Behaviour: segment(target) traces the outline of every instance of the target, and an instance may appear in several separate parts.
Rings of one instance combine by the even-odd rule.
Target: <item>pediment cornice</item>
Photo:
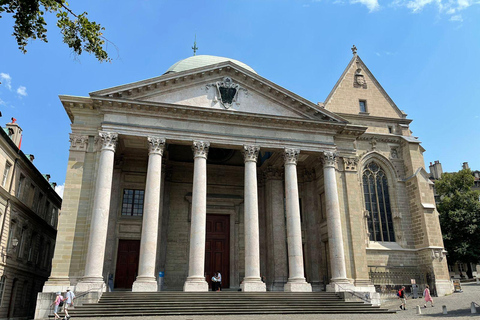
[[[341,123],[349,123],[346,119],[321,107],[286,89],[256,74],[229,61],[218,64],[212,65],[180,72],[165,74],[161,76],[90,93],[90,97],[101,97],[140,100],[153,94],[174,89],[199,82],[204,82],[211,78],[226,76],[230,76],[240,81],[245,85],[287,107],[294,110],[306,118],[323,120]]]
[[[210,109],[194,106],[132,100],[117,98],[95,96],[89,97],[59,96],[72,122],[73,122],[75,112],[126,113],[131,113],[137,115],[153,116],[158,116],[183,119],[187,118],[193,122],[197,119],[206,120],[214,122],[227,123],[232,122],[246,124],[251,124],[274,128],[290,128],[298,130],[303,130],[312,131],[316,133],[323,133],[349,135],[357,137],[365,133],[366,127],[352,124],[318,120],[307,119],[242,112],[230,110]]]

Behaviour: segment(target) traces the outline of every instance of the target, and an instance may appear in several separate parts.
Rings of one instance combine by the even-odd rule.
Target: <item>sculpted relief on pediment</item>
[[[218,102],[226,109],[230,109],[234,105],[240,105],[240,92],[241,90],[244,94],[245,99],[248,95],[248,90],[242,87],[238,84],[233,81],[230,77],[225,77],[220,81],[216,81],[215,83],[207,84],[206,87],[207,91],[214,90],[212,99],[214,103]]]

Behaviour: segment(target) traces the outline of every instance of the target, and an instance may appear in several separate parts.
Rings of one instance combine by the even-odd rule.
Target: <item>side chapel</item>
[[[422,145],[409,129],[410,119],[396,105],[354,50],[352,59],[324,102],[315,104],[264,78],[247,65],[233,59],[202,55],[190,57],[174,64],[161,76],[90,93],[89,97],[59,96],[71,122],[70,151],[62,210],[51,274],[43,293],[63,291],[69,286],[79,292],[91,290],[105,291],[109,282],[115,288],[136,291],[176,290],[208,291],[213,272],[220,271],[223,277],[223,287],[248,291],[312,291],[329,290],[385,293],[414,279],[421,285],[430,284],[439,296],[452,291],[431,180],[425,169]]]

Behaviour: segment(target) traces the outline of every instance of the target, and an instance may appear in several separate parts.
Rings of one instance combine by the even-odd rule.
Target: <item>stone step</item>
[[[162,315],[224,315],[247,314],[312,314],[343,313],[347,314],[364,313],[385,313],[396,312],[366,304],[361,301],[357,302],[346,302],[338,294],[327,292],[303,293],[269,292],[253,293],[229,291],[225,292],[208,292],[196,293],[174,292],[154,292],[150,293],[140,292],[116,292],[104,293],[98,303],[89,303],[76,307],[70,311],[72,317],[90,318],[95,317],[147,316]]]

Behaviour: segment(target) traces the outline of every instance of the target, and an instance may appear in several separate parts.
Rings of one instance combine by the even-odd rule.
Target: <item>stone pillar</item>
[[[283,172],[279,169],[272,167],[267,167],[264,172],[265,178],[265,190],[266,212],[267,220],[266,224],[267,236],[267,260],[268,266],[267,279],[267,283],[271,291],[283,291],[288,278],[287,263],[287,250],[284,199]]]
[[[118,136],[117,133],[105,132],[99,132],[100,140],[102,145],[95,188],[93,211],[90,228],[89,242],[86,260],[84,276],[77,285],[76,291],[87,291],[94,288],[97,289],[106,286],[102,275],[103,270],[109,213],[114,162],[114,154]]]
[[[258,210],[257,170],[256,164],[260,147],[251,145],[249,146],[244,145],[243,150],[245,165],[244,201],[244,217],[245,239],[245,276],[241,285],[242,291],[266,291],[265,283],[262,282],[260,276],[260,264],[259,233]]]
[[[205,257],[206,225],[207,182],[207,158],[210,142],[198,141],[194,141],[192,147],[194,154],[194,171],[192,197],[190,245],[189,260],[189,269],[188,276],[184,285],[184,291],[208,291],[208,284],[205,279],[204,271]]]
[[[365,225],[364,207],[363,196],[363,191],[359,182],[357,169],[358,165],[358,158],[354,157],[343,157],[343,177],[345,193],[346,211],[348,217],[347,222],[350,226],[350,230],[359,230],[359,227]],[[350,258],[353,262],[352,276],[355,280],[354,284],[357,290],[367,291],[373,289],[369,278],[366,245],[367,241],[366,237],[368,230],[361,228],[363,232],[352,232],[350,238],[351,254]]]
[[[337,187],[335,163],[336,165],[336,154],[332,152],[324,152],[324,157],[322,157],[324,170],[324,183],[326,207],[329,249],[332,277],[331,281],[335,286],[335,283],[348,283],[346,271],[342,230],[339,201]]]
[[[296,149],[290,149],[286,148],[284,152],[285,168],[285,186],[286,208],[287,237],[289,272],[289,277],[287,283],[285,284],[284,291],[293,292],[311,292],[312,288],[310,284],[306,282],[304,274],[303,255],[300,210],[298,191],[297,172],[297,161],[300,150]]]
[[[157,248],[160,202],[161,176],[162,166],[162,160],[165,143],[165,139],[154,137],[148,137],[149,147],[149,157],[146,181],[143,218],[139,262],[138,275],[132,287],[132,291],[138,291],[142,292],[149,291],[157,291],[158,287],[155,272]]]

